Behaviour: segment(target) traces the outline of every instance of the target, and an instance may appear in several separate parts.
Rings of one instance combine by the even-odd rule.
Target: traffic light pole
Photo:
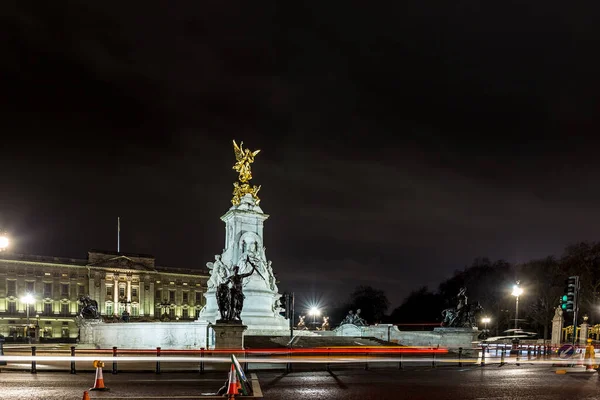
[[[577,334],[577,317],[579,305],[578,306],[578,301],[580,286],[579,276],[576,277],[575,288],[574,302],[573,313],[573,344],[575,347],[577,340],[576,341]]]
[[[294,340],[294,292],[293,292],[289,294],[288,295],[288,300],[287,302],[289,310],[290,324],[290,344],[293,338]]]

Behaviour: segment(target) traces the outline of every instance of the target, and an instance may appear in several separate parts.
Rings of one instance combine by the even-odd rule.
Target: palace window
[[[175,291],[171,291],[173,290],[169,291],[169,302],[174,303],[175,301]]]
[[[170,308],[169,311],[169,318],[174,319],[175,317],[175,310],[174,308]]]
[[[138,287],[132,287],[132,297],[137,297],[138,295]]]
[[[34,282],[32,281],[27,281],[26,284],[26,292],[29,293],[34,293]]]
[[[52,313],[52,304],[50,303],[44,303],[44,312],[42,312],[46,315],[51,315]]]
[[[196,291],[195,294],[195,303],[197,304],[201,304],[202,302],[202,292],[198,291]]]
[[[8,313],[11,314],[16,314],[17,312],[16,302],[14,301],[9,301],[8,304]]]
[[[86,294],[85,291],[86,293],[85,286],[83,285],[79,285],[78,288],[78,293],[81,297],[82,296]]]
[[[106,315],[113,315],[113,303],[106,303]]]
[[[44,297],[47,298],[51,297],[52,295],[52,283],[46,282],[44,282]]]
[[[7,296],[16,296],[16,281],[14,280],[8,280],[7,283]]]
[[[113,295],[113,287],[112,285],[110,286],[106,286],[106,295],[110,297],[114,296]]]
[[[188,301],[188,292],[186,291],[187,292],[183,292],[183,303],[187,303]]]
[[[188,309],[183,309],[182,312],[182,319],[188,319],[189,315],[188,317]]]
[[[125,288],[124,286],[120,286],[119,289],[119,295],[120,297],[124,297],[125,295]]]
[[[134,317],[139,317],[139,305],[135,304],[134,303],[131,307],[131,316]]]
[[[70,297],[69,296],[69,284],[61,284],[61,297],[66,298]]]
[[[65,303],[61,304],[61,315],[66,316],[68,316],[69,312],[69,304],[63,304]]]

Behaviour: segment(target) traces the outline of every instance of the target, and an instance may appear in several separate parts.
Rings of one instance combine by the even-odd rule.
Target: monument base
[[[244,332],[247,328],[247,326],[242,324],[241,321],[235,321],[221,322],[217,321],[217,323],[210,325],[214,332],[214,349],[244,349]]]

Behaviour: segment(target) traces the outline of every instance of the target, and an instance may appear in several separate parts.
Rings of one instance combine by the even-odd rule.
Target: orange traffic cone
[[[94,361],[94,367],[96,367],[96,377],[94,387],[89,389],[91,391],[106,391],[110,389],[104,386],[104,382],[102,369],[104,365],[105,364],[101,361]],[[85,396],[84,399],[85,400]]]
[[[234,365],[232,363],[231,368],[229,375],[229,378],[227,394],[228,398],[230,399],[234,398],[234,396],[239,394],[238,387],[237,373],[236,373]]]
[[[90,400],[90,397],[88,391],[84,391],[82,400]]]

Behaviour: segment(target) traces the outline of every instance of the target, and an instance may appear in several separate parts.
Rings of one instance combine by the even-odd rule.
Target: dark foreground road
[[[330,372],[321,370],[285,373],[280,371],[256,371],[265,399],[307,400],[314,399],[423,399],[432,400],[457,399],[464,400],[487,399],[497,400],[520,399],[549,400],[579,399],[600,399],[600,382],[598,373],[570,373],[558,376],[551,367],[511,366],[490,366],[482,367],[470,366],[463,368],[454,367],[398,369],[334,369]],[[224,382],[224,373],[178,373],[174,372],[161,374],[131,372],[115,375],[105,374],[105,383],[112,391],[100,393],[92,392],[91,398],[113,398],[191,399],[215,392]],[[15,399],[81,399],[84,391],[94,383],[94,373],[80,373],[76,375],[60,372],[51,372],[34,375],[23,372],[5,372],[0,373],[0,398],[4,400]]]

